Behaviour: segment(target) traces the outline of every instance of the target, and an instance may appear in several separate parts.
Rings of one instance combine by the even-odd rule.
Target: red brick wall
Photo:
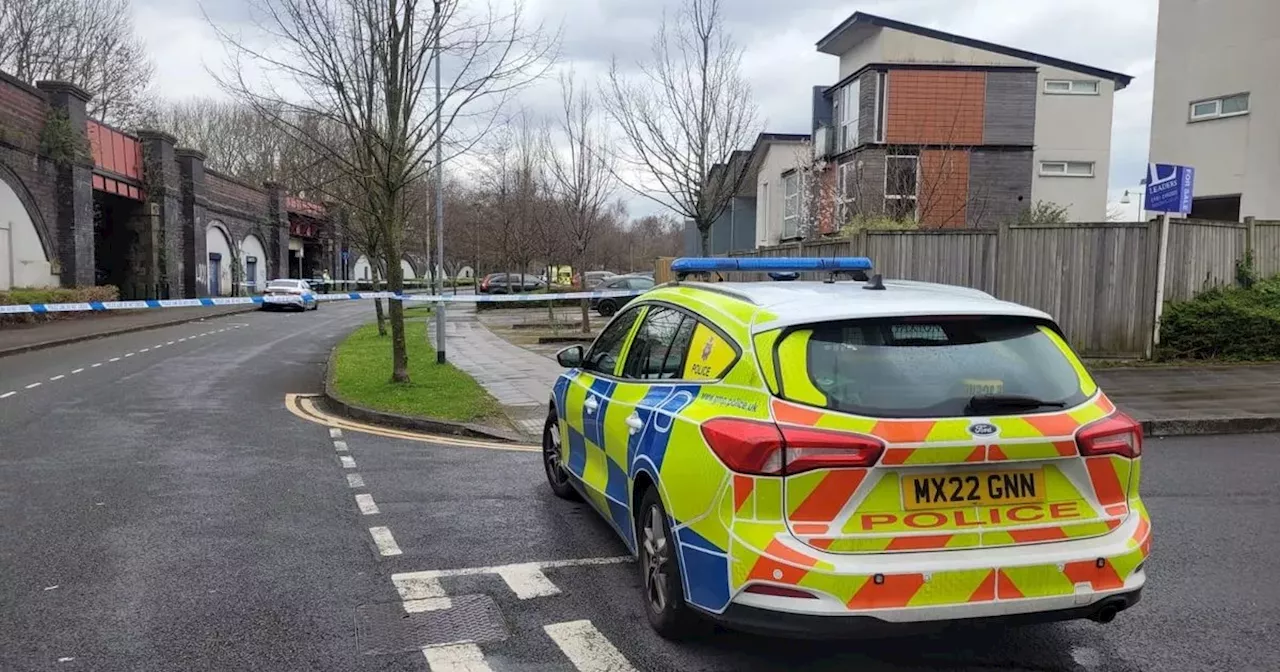
[[[966,224],[967,206],[969,190],[969,151],[965,149],[951,150],[923,150],[920,156],[920,184],[918,188],[918,215],[922,228],[964,228]]]
[[[268,198],[266,192],[246,185],[230,178],[206,169],[206,196],[212,206],[228,208],[250,214],[255,214],[265,218],[268,212]]]
[[[890,144],[925,144],[958,145],[982,144],[983,138],[986,73],[978,71],[940,70],[900,70],[888,72],[888,88],[886,142]]]
[[[48,106],[43,94],[28,88],[5,75],[0,77],[0,142],[32,152],[38,151],[40,137],[48,112]]]

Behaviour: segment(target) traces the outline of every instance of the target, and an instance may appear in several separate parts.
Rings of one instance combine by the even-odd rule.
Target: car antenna
[[[885,290],[886,288],[883,282],[882,274],[875,274],[870,279],[863,287],[863,289],[870,290]]]

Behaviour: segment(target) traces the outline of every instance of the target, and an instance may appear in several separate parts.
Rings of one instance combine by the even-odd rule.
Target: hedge
[[[1258,282],[1248,289],[1236,287],[1210,289],[1189,301],[1167,305],[1161,323],[1161,344],[1157,354],[1160,359],[1210,359],[1232,361],[1280,360],[1280,277]]]
[[[116,286],[100,286],[61,288],[15,288],[0,292],[0,305],[17,305],[47,303],[79,303],[97,301],[118,301],[119,293]],[[0,315],[0,324],[30,323],[75,318],[86,314],[81,312],[70,313],[24,314],[10,314]]]

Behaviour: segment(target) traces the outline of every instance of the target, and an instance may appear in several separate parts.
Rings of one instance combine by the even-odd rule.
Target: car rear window
[[[268,289],[295,289],[299,288],[300,284],[298,281],[273,281],[268,285]]]
[[[777,368],[782,374],[781,396],[794,401],[870,417],[957,417],[1044,412],[1077,405],[1086,401],[1074,359],[1056,333],[1040,322],[1018,318],[986,317],[937,318],[933,317],[851,321],[807,326],[792,331],[777,343]],[[993,395],[1021,397],[1019,404],[995,409],[974,399]],[[1027,408],[1026,398],[1047,402],[1043,407]],[[804,362],[802,367],[789,362]]]

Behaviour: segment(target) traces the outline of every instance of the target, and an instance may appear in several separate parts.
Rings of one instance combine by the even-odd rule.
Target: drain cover
[[[415,651],[424,647],[463,642],[481,643],[504,640],[508,637],[508,631],[498,606],[490,596],[478,595],[453,596],[451,608],[415,613],[406,613],[401,603],[363,605],[356,609],[357,646],[361,655],[376,655]]]

